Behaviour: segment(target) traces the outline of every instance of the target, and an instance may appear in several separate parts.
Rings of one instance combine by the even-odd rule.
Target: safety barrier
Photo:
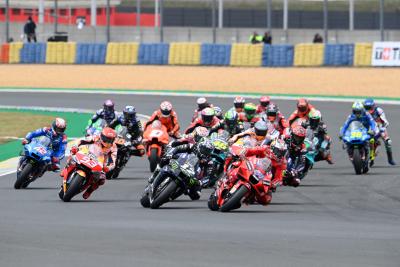
[[[327,44],[326,46],[325,44],[324,59],[324,65],[329,66],[350,66],[353,64],[354,46],[353,44]]]
[[[44,43],[25,43],[20,51],[20,63],[27,63],[31,64],[34,63],[42,63],[42,64],[46,62],[46,44]]]
[[[272,67],[286,67],[293,66],[294,50],[294,46],[290,45],[265,45],[263,49],[262,60],[262,64],[263,66]]]
[[[104,64],[105,62],[106,55],[107,51],[107,44],[96,44],[82,43],[78,43],[77,46],[76,60],[74,61],[78,64]]]
[[[163,43],[154,43],[150,44],[140,44],[138,58],[138,64],[160,65],[164,65],[168,64],[169,48],[169,44]]]
[[[46,63],[49,64],[71,64],[75,63],[76,51],[76,43],[72,42],[68,43],[60,42],[49,42],[48,44],[47,42],[46,57]]]
[[[7,43],[2,45],[1,44],[0,55],[0,63],[9,63],[9,44]]]
[[[65,43],[61,42],[37,43],[28,43],[17,42],[0,45],[0,63],[30,63],[65,64],[111,64],[188,65],[236,66],[245,67],[256,67],[260,66],[269,67],[310,66],[371,66],[373,43],[339,44],[299,44],[295,46],[290,45],[214,44],[186,43],[153,43],[149,44],[129,43],[110,43],[106,44],[98,43]]]
[[[356,66],[371,66],[372,56],[372,50],[373,46],[372,43],[358,43],[355,45],[354,52],[354,56],[353,65]]]
[[[17,42],[13,43],[10,43],[9,50],[9,63],[20,63],[20,50],[22,49],[23,45],[23,43],[21,42]]]
[[[254,67],[261,66],[262,60],[263,45],[241,44],[234,44],[232,45],[231,56],[230,65],[233,66],[239,66]]]
[[[169,55],[169,64],[172,65],[200,65],[201,44],[199,43],[172,43],[170,44]]]
[[[106,60],[106,64],[137,64],[138,62],[138,56],[139,44],[137,43],[108,43],[107,48]]]
[[[201,65],[213,65],[226,66],[230,64],[231,46],[232,45],[222,44],[202,44],[201,49]]]

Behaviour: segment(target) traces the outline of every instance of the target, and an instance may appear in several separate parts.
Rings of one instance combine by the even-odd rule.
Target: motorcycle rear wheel
[[[208,202],[208,208],[213,211],[218,211],[219,207],[217,203],[217,198],[215,194],[215,190],[210,196]]]
[[[76,195],[80,192],[82,185],[82,184],[85,179],[85,178],[76,173],[72,179],[72,180],[68,187],[66,192],[64,193],[63,200],[64,202],[68,202]]]
[[[159,193],[159,194],[150,204],[150,208],[152,209],[156,209],[160,207],[160,206],[168,201],[171,195],[175,192],[178,185],[177,186],[176,182],[171,179],[169,183],[164,187],[163,191]]]
[[[158,154],[158,152],[156,148],[151,148],[149,159],[150,165],[150,171],[153,172],[156,168],[159,161]]]
[[[248,192],[248,190],[246,186],[242,185],[224,202],[220,209],[221,212],[227,212],[232,210],[237,209],[241,207],[241,201],[243,198]]]
[[[14,185],[14,188],[17,189],[21,189],[21,188],[24,184],[28,183],[28,178],[33,169],[33,165],[31,163],[27,163],[21,171]]]

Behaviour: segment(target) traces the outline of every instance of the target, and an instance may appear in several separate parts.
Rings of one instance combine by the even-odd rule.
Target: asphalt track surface
[[[118,180],[108,181],[85,202],[79,195],[70,203],[63,203],[58,199],[57,190],[61,183],[60,177],[51,173],[30,185],[29,189],[17,191],[13,189],[15,174],[0,177],[0,266],[273,266],[400,266],[400,184],[399,169],[387,165],[384,150],[380,153],[375,167],[367,175],[356,176],[336,137],[339,128],[350,110],[350,103],[315,102],[316,107],[321,109],[335,143],[333,153],[336,164],[331,166],[323,162],[317,164],[299,188],[279,188],[268,208],[256,205],[246,206],[235,212],[224,214],[209,211],[206,203],[211,190],[204,190],[201,200],[193,202],[184,197],[157,210],[143,209],[138,200],[149,176],[147,159],[133,158]],[[195,97],[175,97],[108,95],[8,93],[1,92],[0,105],[25,105],[97,109],[105,98],[113,98],[121,109],[126,104],[134,104],[140,113],[150,114],[163,99],[170,99],[176,108],[183,127],[187,127],[195,102]],[[391,122],[390,131],[394,144],[395,155],[399,155],[400,121],[397,117],[399,106],[383,106]],[[294,101],[276,101],[285,115],[291,112],[295,105]],[[231,99],[210,98],[211,102],[220,104],[224,108],[230,106]]]

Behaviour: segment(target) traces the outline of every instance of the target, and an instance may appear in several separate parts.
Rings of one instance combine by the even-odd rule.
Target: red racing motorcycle
[[[86,145],[84,146],[80,146],[78,151],[75,153],[71,153],[71,155],[66,166],[61,174],[63,178],[63,183],[62,187],[59,192],[59,198],[65,202],[69,202],[74,196],[84,191],[97,179],[102,175],[104,157],[97,146],[91,145]]]
[[[164,147],[169,143],[169,137],[166,126],[162,125],[160,121],[156,120],[149,125],[143,134],[143,142],[145,146],[147,155],[150,163],[150,172],[154,172],[164,152]]]
[[[224,178],[219,180],[215,190],[210,196],[208,203],[209,210],[225,212],[240,208],[242,203],[251,204],[257,201],[260,205],[265,205],[269,204],[272,198],[272,194],[270,189],[272,176],[271,167],[271,161],[267,158],[258,158],[255,156],[247,157],[239,156],[244,148],[237,146],[233,146],[231,149],[231,153],[236,160],[230,165]]]

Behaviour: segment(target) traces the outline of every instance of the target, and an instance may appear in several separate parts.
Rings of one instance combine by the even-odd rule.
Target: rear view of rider
[[[114,104],[112,100],[106,100],[103,105],[103,108],[98,110],[95,115],[91,118],[90,123],[87,128],[91,127],[91,125],[95,123],[98,119],[102,119],[106,121],[107,125],[110,125],[111,122],[118,117],[118,115],[114,108]]]
[[[364,101],[364,107],[368,113],[372,116],[376,123],[379,130],[379,135],[374,138],[378,139],[380,137],[384,140],[388,161],[390,165],[396,165],[396,163],[393,158],[392,151],[392,141],[389,136],[387,129],[388,125],[389,127],[389,122],[386,117],[383,109],[375,104],[375,102],[373,99],[369,98]],[[371,161],[371,166],[373,165],[373,161]]]
[[[49,169],[53,171],[58,171],[60,168],[60,159],[64,158],[65,152],[67,145],[67,137],[65,133],[66,127],[66,123],[64,119],[60,118],[56,118],[52,123],[51,127],[44,127],[28,133],[22,141],[23,145],[27,144],[31,142],[33,138],[38,138],[36,137],[44,136],[48,137],[51,141],[52,157],[52,164]],[[21,164],[25,160],[24,156],[20,158],[19,165],[19,169]],[[45,170],[43,170],[43,174]]]
[[[152,115],[146,123],[145,126],[145,131],[148,126],[152,124],[153,121],[158,120],[166,127],[168,132],[169,136],[176,138],[179,138],[180,134],[179,133],[180,126],[178,120],[176,112],[174,111],[171,103],[167,101],[165,101],[160,104],[160,108],[158,110],[154,111]]]
[[[142,139],[143,130],[141,122],[136,115],[136,110],[134,106],[126,106],[123,110],[122,114],[110,124],[110,128],[114,129],[119,125],[126,127],[128,132],[131,136],[131,142],[135,149],[131,150],[131,155],[139,156],[143,156],[145,152],[145,149],[142,143]]]
[[[309,103],[306,99],[302,98],[297,101],[297,108],[290,116],[288,120],[289,122],[290,127],[296,119],[301,118],[306,118],[308,121],[308,115],[311,110],[314,109],[314,106]]]
[[[315,137],[317,137],[319,141],[319,146],[321,145],[323,141],[327,141],[327,145],[325,149],[325,154],[320,153],[316,156],[315,161],[324,160],[326,160],[329,164],[333,164],[330,148],[332,141],[331,137],[328,134],[326,125],[322,120],[321,112],[318,110],[314,109],[310,111],[309,116],[309,123],[308,123],[310,128],[313,132]]]
[[[268,108],[270,104],[274,104],[270,101],[270,97],[268,96],[261,96],[258,104],[257,107],[256,113],[259,114],[264,115],[262,114],[266,113],[267,109]]]
[[[229,110],[225,113],[223,121],[222,119],[216,126],[214,126],[210,131],[210,133],[216,132],[219,130],[224,130],[228,132],[231,137],[234,135],[241,133],[244,129],[243,124],[239,121],[239,117],[237,112],[233,110]]]
[[[263,116],[263,120],[272,124],[275,128],[280,134],[281,135],[284,133],[285,129],[289,127],[289,125],[285,118],[279,110],[277,106],[272,103],[267,107],[265,115]]]
[[[215,116],[215,112],[213,108],[206,108],[201,111],[201,116],[200,118],[196,118],[188,127],[185,131],[185,134],[188,134],[192,132],[196,127],[201,126],[206,128],[209,130],[218,124],[221,121]]]
[[[196,100],[196,102],[198,107],[195,109],[194,114],[192,118],[192,122],[197,118],[201,117],[201,112],[206,108],[213,108],[213,105],[209,103],[205,97],[201,97]]]
[[[103,172],[99,179],[91,184],[83,194],[83,199],[88,199],[93,192],[100,186],[104,184],[106,178],[105,173],[106,173],[114,169],[117,155],[117,147],[114,141],[116,137],[116,131],[108,127],[104,127],[100,135],[88,136],[86,139],[82,140],[78,143],[78,147],[82,145],[87,145],[91,144],[95,145],[99,147],[104,157],[103,168]],[[76,153],[78,149],[76,146],[71,149],[71,153]]]

